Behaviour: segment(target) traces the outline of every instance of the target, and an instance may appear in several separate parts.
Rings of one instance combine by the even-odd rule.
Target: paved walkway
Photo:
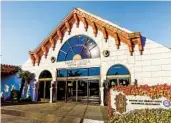
[[[55,103],[51,103],[35,104],[20,105],[4,106],[1,107],[1,114],[2,112],[1,118],[2,123],[103,123],[107,122],[108,117],[107,116],[107,107],[102,106],[90,105],[83,104],[79,103],[70,103],[59,102]]]

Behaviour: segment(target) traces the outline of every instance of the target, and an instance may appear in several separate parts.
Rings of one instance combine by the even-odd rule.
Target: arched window
[[[52,77],[51,73],[47,70],[45,70],[41,72],[39,76],[39,80],[38,95],[39,99],[37,100],[41,100],[41,98],[44,98],[49,99],[50,97],[50,89],[51,85]]]
[[[108,76],[113,75],[129,75],[130,74],[128,70],[125,66],[118,64],[117,65],[113,65],[112,68],[111,66],[107,73]]]
[[[52,78],[52,77],[51,73],[47,70],[45,70],[41,72],[39,76],[39,79],[48,78]]]
[[[112,86],[122,85],[126,85],[130,84],[130,78],[131,78],[129,70],[124,66],[119,64],[115,64],[117,65],[112,65],[114,66],[110,67],[107,73],[107,77],[109,84],[108,82],[110,88]]]
[[[92,58],[96,58],[100,57],[100,52],[99,48],[95,42],[90,38],[84,35],[79,35],[75,36],[66,41],[64,44],[61,48],[58,55],[57,60],[57,61],[61,61],[78,60]]]

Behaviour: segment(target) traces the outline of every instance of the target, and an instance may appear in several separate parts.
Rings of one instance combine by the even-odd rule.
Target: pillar
[[[50,103],[54,102],[53,101],[53,87],[54,81],[51,81],[50,92]]]
[[[50,94],[50,103],[55,102],[57,99],[57,92],[56,94],[57,90],[57,85],[56,81],[51,81]]]
[[[53,86],[54,84],[53,88],[52,93],[53,91],[52,98],[53,98],[53,102],[57,101],[57,82],[55,80],[54,82]]]
[[[30,95],[30,84],[27,84],[27,88],[26,97],[27,99]]]
[[[78,79],[76,82],[76,103],[78,100]]]
[[[36,81],[34,81],[33,90],[33,101],[37,101],[38,97],[38,82]]]
[[[100,104],[102,106],[104,106],[104,87],[102,87],[104,86],[100,87],[100,92],[101,96],[100,94],[101,98],[99,99],[101,99]]]

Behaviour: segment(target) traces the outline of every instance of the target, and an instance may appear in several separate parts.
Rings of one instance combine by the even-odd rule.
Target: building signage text
[[[160,100],[130,100],[128,101],[132,104],[139,105],[159,105],[163,102]]]
[[[86,66],[92,63],[91,62],[89,59],[85,59],[87,60],[81,60],[77,61],[77,60],[70,61],[66,61],[65,64],[67,68],[71,68],[82,67]]]

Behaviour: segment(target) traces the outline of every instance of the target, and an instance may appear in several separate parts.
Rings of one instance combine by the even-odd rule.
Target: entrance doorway
[[[108,98],[108,93],[107,91],[114,86],[120,86],[118,85],[126,86],[130,84],[131,80],[131,76],[129,70],[124,66],[120,64],[115,64],[117,65],[112,65],[114,66],[110,67],[107,73],[107,80],[105,84],[106,84],[105,88],[106,86],[104,93],[105,97],[104,101],[105,99],[104,103],[105,101],[105,105],[107,105],[108,100],[107,96]]]
[[[89,103],[98,103],[98,105],[100,101],[99,97],[99,89],[100,71],[100,67],[92,67],[90,68],[85,68],[69,69],[65,69],[57,70],[57,100],[74,101]]]
[[[52,78],[52,76],[50,72],[46,70],[45,70],[43,71],[42,71],[39,77],[39,81],[38,92],[38,101],[49,102],[50,98],[50,89]]]
[[[39,86],[39,95],[40,99],[44,99],[42,98],[46,99],[50,99],[50,92],[49,88],[50,88],[51,81],[40,81]]]
[[[87,80],[81,79],[83,80],[78,79],[76,80],[61,81],[57,81],[57,100],[62,100],[73,101],[87,103],[95,103],[99,104],[100,103],[99,100],[100,102],[99,95],[99,81],[98,79],[94,80]]]

